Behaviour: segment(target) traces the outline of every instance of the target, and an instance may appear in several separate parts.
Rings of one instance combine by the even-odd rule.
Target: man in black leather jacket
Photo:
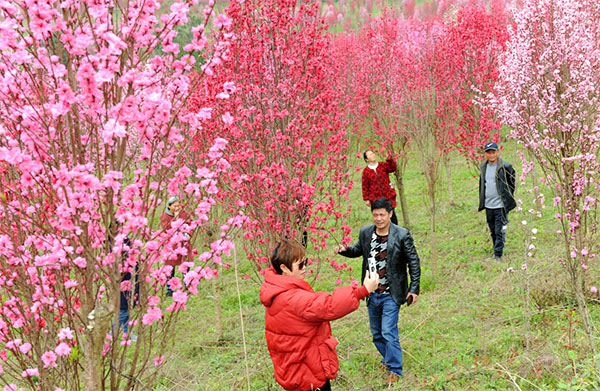
[[[412,238],[408,230],[391,223],[392,205],[390,201],[385,198],[380,198],[371,203],[371,208],[374,224],[362,228],[357,243],[352,246],[336,246],[334,252],[349,258],[363,257],[361,283],[364,279],[370,262],[374,262],[380,280],[379,287],[367,299],[370,324],[374,344],[383,357],[381,361],[388,371],[388,377],[384,383],[388,384],[398,380],[402,373],[402,350],[399,342],[398,327],[398,314],[400,306],[405,303],[408,305],[416,303],[419,294],[420,268],[419,258]],[[407,279],[410,273],[410,285]]]

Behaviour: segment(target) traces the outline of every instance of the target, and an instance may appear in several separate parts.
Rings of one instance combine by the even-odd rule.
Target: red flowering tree
[[[343,217],[347,212],[347,194],[351,184],[348,175],[347,156],[348,138],[346,133],[343,108],[339,104],[340,98],[333,80],[338,69],[330,54],[330,40],[316,4],[308,0],[256,0],[252,1],[231,1],[226,10],[231,19],[232,38],[228,56],[224,59],[217,77],[208,80],[199,88],[190,105],[190,111],[211,118],[196,134],[195,145],[200,146],[216,137],[225,137],[230,141],[225,152],[231,165],[228,176],[222,180],[218,197],[221,205],[238,222],[243,222],[243,237],[247,256],[261,269],[266,262],[276,240],[284,236],[303,242],[307,240],[317,251],[326,247],[326,239],[340,228],[346,237],[351,228],[343,225]],[[205,158],[198,152],[198,159]]]
[[[501,124],[496,118],[494,110],[486,103],[488,94],[492,91],[498,76],[499,56],[503,53],[508,36],[508,18],[501,3],[495,2],[487,9],[482,5],[471,4],[461,7],[456,14],[456,20],[447,22],[447,37],[445,43],[445,49],[454,64],[454,76],[457,80],[457,94],[460,106],[460,114],[455,139],[451,142],[467,159],[467,163],[478,175],[478,165],[481,160],[482,146],[489,141],[498,141]]]
[[[403,126],[418,154],[424,176],[427,182],[427,195],[425,201],[430,217],[431,252],[432,272],[437,275],[437,246],[436,223],[441,163],[448,152],[453,138],[457,119],[456,79],[452,59],[444,49],[446,36],[445,26],[440,21],[428,21],[424,22],[413,20],[403,42],[405,63],[404,68],[400,107],[402,111],[402,120]]]
[[[352,75],[348,79],[350,87],[347,92],[349,99],[353,101],[353,107],[356,111],[355,119],[352,123],[355,134],[363,146],[362,150],[373,149],[383,158],[392,157],[396,162],[396,186],[404,224],[410,225],[409,213],[406,198],[403,176],[408,160],[408,151],[410,140],[401,123],[400,102],[403,89],[402,85],[406,58],[403,55],[403,48],[399,43],[407,33],[405,21],[389,14],[360,29],[358,33],[346,33],[337,38],[336,42],[340,43],[350,40],[356,43],[356,48],[349,57],[345,69],[353,69]],[[341,56],[345,53],[340,51]]]
[[[590,0],[527,0],[515,17],[516,25],[511,31],[511,39],[507,46],[496,87],[494,108],[512,130],[511,135],[532,155],[544,174],[539,180],[555,192],[554,205],[557,209],[556,217],[563,226],[560,232],[565,253],[558,259],[567,271],[578,306],[583,326],[588,336],[592,350],[596,353],[595,331],[589,317],[585,295],[586,290],[597,290],[586,277],[589,268],[595,266],[598,249],[598,201],[600,197],[600,183],[597,176],[600,169],[600,97],[597,93],[600,89],[600,3]]]
[[[174,41],[177,35],[175,28],[187,23],[187,12],[194,2],[173,3],[159,19],[160,1],[126,2],[0,1],[0,285],[0,381],[6,389],[57,390],[128,390],[138,387],[149,387],[176,326],[179,312],[185,309],[188,296],[196,294],[200,280],[213,277],[209,262],[230,249],[232,243],[219,239],[206,253],[194,254],[201,263],[185,262],[177,268],[185,276],[170,279],[172,267],[165,261],[187,255],[198,239],[198,230],[208,218],[218,190],[215,185],[223,165],[219,163],[228,141],[217,138],[206,152],[212,163],[201,167],[187,166],[184,152],[189,146],[189,129],[199,126],[201,117],[181,115],[195,83],[187,74],[195,65],[194,51],[210,52],[200,26],[195,28],[193,42],[182,50]],[[157,223],[167,197],[180,196],[188,217],[176,219],[165,230]],[[118,329],[121,292],[129,299],[129,336]],[[225,54],[226,45],[220,44],[212,57],[206,58],[202,69],[208,73]],[[167,280],[174,292],[172,300],[164,297]],[[213,9],[204,10],[206,24]],[[132,344],[131,334],[137,334],[139,342]]]

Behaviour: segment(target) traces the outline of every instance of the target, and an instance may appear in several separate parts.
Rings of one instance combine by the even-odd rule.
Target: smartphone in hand
[[[411,295],[409,295],[406,300],[407,307],[408,306],[410,306],[412,304],[413,300],[413,296]]]
[[[373,278],[374,278],[376,271],[377,273],[376,263],[375,259],[371,257],[370,259],[369,257],[369,269],[370,277]]]

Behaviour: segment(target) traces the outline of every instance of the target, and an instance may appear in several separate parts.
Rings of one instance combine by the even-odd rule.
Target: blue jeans
[[[129,312],[128,309],[122,310],[124,309],[121,309],[119,315],[119,331],[122,327],[124,333],[128,333]]]
[[[385,294],[381,294],[373,292],[368,299],[368,309],[371,331],[373,338],[373,342],[383,358],[381,362],[388,367],[389,371],[397,375],[402,376],[402,351],[399,340],[398,321],[399,307],[393,299],[391,295]]]

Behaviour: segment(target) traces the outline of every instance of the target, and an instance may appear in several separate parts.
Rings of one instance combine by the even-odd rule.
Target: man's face
[[[377,160],[377,156],[371,151],[367,151],[366,154],[366,160],[367,164],[372,164],[376,162]]]
[[[388,228],[390,224],[392,215],[392,211],[388,212],[385,208],[376,209],[372,210],[372,214],[374,225],[380,230],[384,230]]]
[[[485,152],[485,157],[488,161],[489,164],[495,164],[500,154],[500,152],[496,150],[488,150],[486,151]]]

